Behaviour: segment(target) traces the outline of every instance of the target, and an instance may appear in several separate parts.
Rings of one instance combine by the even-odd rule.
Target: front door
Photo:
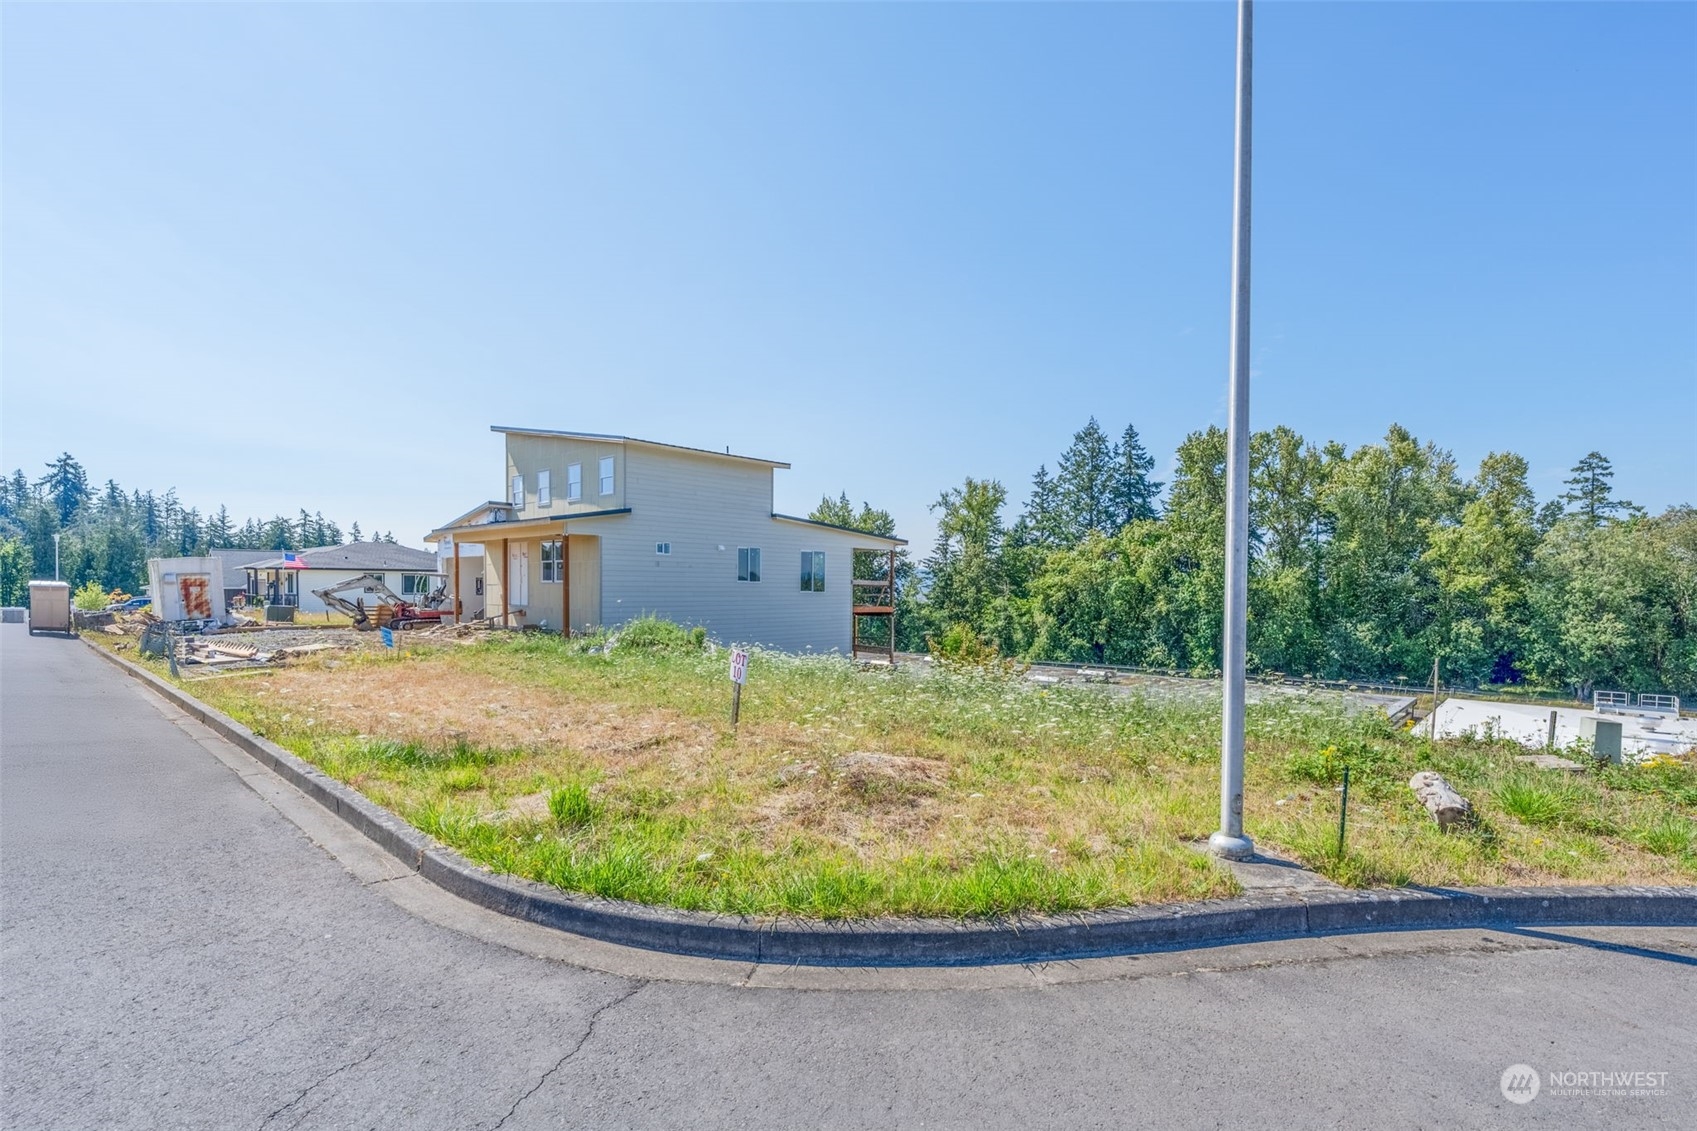
[[[510,546],[509,551],[508,576],[510,580],[509,593],[509,605],[514,608],[524,608],[528,606],[528,583],[529,579],[528,562],[528,543],[518,543]]]

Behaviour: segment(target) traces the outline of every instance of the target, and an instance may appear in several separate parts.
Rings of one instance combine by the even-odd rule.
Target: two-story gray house
[[[461,613],[469,600],[454,576],[465,545],[479,545],[484,553],[482,606],[486,616],[506,623],[577,632],[617,625],[647,614],[706,629],[716,639],[793,651],[854,652],[857,626],[883,617],[888,627],[867,633],[882,641],[893,640],[893,595],[887,579],[902,541],[776,513],[772,474],[787,463],[616,436],[496,426],[506,440],[505,501],[483,503],[426,536],[437,545]],[[875,551],[878,568],[857,582],[853,575],[855,551]]]

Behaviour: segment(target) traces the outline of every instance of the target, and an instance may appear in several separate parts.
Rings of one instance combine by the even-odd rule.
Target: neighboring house
[[[419,600],[444,583],[435,553],[382,542],[357,542],[302,550],[285,556],[270,551],[265,559],[245,565],[248,603],[293,605],[304,612],[326,612],[328,606],[313,593],[370,572],[380,577],[386,586],[407,600]],[[351,593],[343,595],[351,601],[361,594]]]
[[[705,628],[720,641],[757,644],[789,651],[852,652],[858,614],[888,620],[887,639],[893,639],[893,597],[886,579],[856,586],[852,576],[855,550],[877,551],[878,577],[885,578],[903,541],[778,514],[773,509],[773,472],[790,464],[616,436],[495,426],[506,440],[507,501],[483,503],[426,536],[439,550],[462,616],[473,615],[462,546],[482,546],[483,609],[494,620],[575,632],[614,626],[647,614]],[[455,586],[456,559],[463,574]]]
[[[219,559],[223,566],[223,599],[227,607],[236,597],[246,592],[247,580],[246,566],[277,558],[278,550],[229,549],[210,549],[207,555]]]

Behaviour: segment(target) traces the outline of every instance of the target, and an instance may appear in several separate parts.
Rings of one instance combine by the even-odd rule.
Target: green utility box
[[[1580,720],[1580,735],[1590,746],[1595,756],[1601,760],[1605,759],[1617,765],[1622,762],[1622,724],[1618,721],[1587,715]]]

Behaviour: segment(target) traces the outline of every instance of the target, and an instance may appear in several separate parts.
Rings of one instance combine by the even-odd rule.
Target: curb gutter
[[[1058,961],[1309,936],[1399,930],[1598,925],[1625,926],[1697,926],[1697,887],[1624,886],[1427,889],[1263,894],[1220,900],[988,921],[897,919],[830,922],[753,918],[685,911],[572,894],[477,866],[332,777],[138,665],[90,642],[94,651],[233,743],[430,882],[481,907],[518,919],[621,945],[691,956],[792,965],[847,966],[965,966]]]

